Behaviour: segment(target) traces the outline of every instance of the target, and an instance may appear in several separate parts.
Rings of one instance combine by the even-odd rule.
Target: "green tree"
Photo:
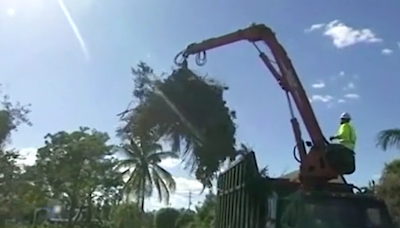
[[[383,170],[379,183],[376,187],[377,195],[383,199],[384,199],[393,218],[397,225],[400,225],[400,194],[399,196],[400,188],[400,159],[396,159],[391,162],[386,164]]]
[[[194,223],[196,214],[194,211],[187,209],[181,209],[180,212],[180,214],[175,224],[176,224],[176,228],[188,228]]]
[[[1,104],[0,115],[0,194],[0,227],[5,227],[5,219],[16,218],[25,212],[26,212],[26,204],[23,200],[23,191],[21,191],[24,183],[21,177],[22,171],[21,167],[17,165],[17,160],[19,157],[18,151],[6,149],[7,144],[13,131],[17,130],[20,124],[24,124],[32,125],[28,118],[28,115],[30,111],[29,106],[24,106],[19,103],[12,103],[7,95],[5,95],[0,103]]]
[[[47,187],[43,181],[43,178],[37,176],[38,173],[35,165],[31,166],[26,166],[24,167],[24,171],[20,177],[21,181],[21,185],[24,187],[19,190],[24,193],[22,195],[24,201],[30,204],[32,210],[33,210],[38,207],[40,207],[47,204],[46,203],[50,196],[50,192],[48,191]]]
[[[141,214],[139,210],[138,211],[138,206],[133,203],[129,202],[130,203],[123,203],[119,205],[117,205],[112,209],[110,218],[110,222],[113,228],[129,228],[134,226],[137,227],[142,227],[143,224],[140,224],[141,221],[143,221],[140,217]]]
[[[180,215],[180,212],[177,210],[173,208],[163,208],[159,210],[158,210],[155,216],[155,221],[154,223],[156,228],[176,228],[176,223]]]
[[[217,196],[211,192],[210,193],[206,195],[205,199],[201,205],[197,206],[196,207],[196,214],[194,223],[192,227],[214,227],[215,215],[215,210],[217,203]]]
[[[3,148],[7,140],[13,131],[17,130],[18,126],[22,124],[32,125],[27,115],[31,112],[30,105],[22,105],[18,102],[16,103],[12,103],[8,95],[4,95],[1,102],[2,108],[0,111],[0,144]]]
[[[113,152],[113,146],[108,144],[109,136],[105,133],[99,132],[82,126],[79,130],[70,133],[62,131],[54,134],[48,134],[45,138],[45,146],[38,149],[36,166],[37,172],[37,178],[42,177],[42,182],[50,189],[51,197],[62,200],[68,209],[68,224],[71,228],[75,222],[73,219],[76,213],[76,209],[82,210],[86,206],[86,217],[89,221],[92,216],[92,210],[94,197],[96,191],[101,191],[103,187],[107,186],[109,179],[116,178],[117,175],[111,175],[110,173],[115,165],[109,157]]]
[[[21,189],[23,182],[21,184],[21,168],[16,164],[16,160],[18,156],[17,152],[13,151],[6,151],[0,150],[0,168],[1,166],[0,175],[0,223],[1,221],[0,227],[4,224],[4,220],[17,217],[23,213],[20,209],[24,209],[24,203],[21,199]]]
[[[234,122],[235,112],[228,109],[222,95],[228,88],[215,80],[200,76],[185,68],[174,70],[166,79],[160,79],[155,76],[153,69],[144,63],[139,63],[136,69],[131,69],[135,79],[135,87],[133,93],[138,104],[136,107],[124,113],[123,119],[127,124],[119,131],[126,134],[132,132],[136,135],[141,135],[150,132],[154,133],[170,143],[173,151],[179,151],[190,171],[195,173],[197,179],[207,187],[211,187],[211,181],[215,176],[221,164],[228,158],[232,159],[236,156],[235,143],[235,134],[236,128]]]
[[[176,185],[172,175],[166,170],[160,166],[160,162],[164,159],[171,158],[178,158],[175,153],[167,151],[163,151],[161,145],[156,143],[156,141],[150,138],[133,138],[133,136],[129,139],[125,139],[122,144],[121,151],[124,159],[120,161],[116,168],[119,170],[123,169],[122,175],[127,179],[124,186],[124,190],[128,200],[131,196],[136,199],[141,211],[144,212],[144,207],[145,199],[152,196],[154,187],[156,189],[160,201],[169,202],[169,197],[171,192],[175,191]]]
[[[388,129],[380,131],[377,135],[376,139],[376,143],[377,147],[378,147],[385,151],[389,149],[390,148],[392,148],[400,150],[400,128],[391,128],[393,129]]]

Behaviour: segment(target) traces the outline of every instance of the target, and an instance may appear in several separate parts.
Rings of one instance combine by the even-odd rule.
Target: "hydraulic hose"
[[[296,153],[296,148],[297,150],[298,145],[296,144],[293,149],[293,156],[295,160],[299,163],[301,163],[301,161],[298,157]]]

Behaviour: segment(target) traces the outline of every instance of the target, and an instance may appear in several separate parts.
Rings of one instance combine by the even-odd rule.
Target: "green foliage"
[[[16,130],[19,125],[25,123],[29,125],[31,124],[27,115],[29,114],[30,110],[28,106],[23,106],[18,103],[12,103],[6,94],[1,102],[2,106],[0,110],[0,190],[0,227],[4,227],[6,219],[9,219],[18,216],[23,216],[29,209],[30,204],[25,201],[23,197],[25,192],[29,189],[29,185],[24,181],[23,172],[20,166],[17,165],[17,160],[19,157],[18,151],[6,149],[5,147],[12,132]],[[22,182],[25,185],[21,185]]]
[[[385,151],[389,149],[390,148],[400,149],[400,129],[398,128],[394,128],[392,129],[387,129],[380,132],[378,134],[376,138],[376,146],[380,148]]]
[[[39,207],[60,207],[62,219],[58,223],[71,227],[91,227],[95,228],[106,227],[131,227],[132,223],[141,224],[145,227],[152,227],[153,215],[139,211],[137,204],[129,203],[121,204],[123,197],[123,187],[134,188],[130,183],[124,183],[120,170],[116,169],[117,165],[125,164],[132,168],[139,164],[142,171],[143,165],[147,165],[149,170],[156,169],[158,173],[152,173],[152,184],[157,187],[159,195],[163,197],[176,187],[172,175],[157,164],[166,158],[178,158],[175,153],[157,150],[161,147],[152,141],[139,141],[137,147],[129,142],[123,141],[122,147],[126,153],[140,151],[140,157],[131,156],[125,161],[117,160],[113,157],[117,147],[108,143],[109,138],[108,134],[84,127],[72,132],[61,131],[54,134],[46,134],[44,145],[38,149],[36,163],[31,166],[20,166],[17,162],[20,157],[18,151],[4,149],[11,132],[16,129],[22,123],[30,123],[25,115],[30,111],[19,105],[14,105],[8,102],[3,103],[4,109],[0,111],[0,164],[1,168],[0,173],[0,227],[13,227],[5,221],[12,219],[20,223],[34,222],[35,227],[40,227],[50,214]],[[145,163],[136,163],[131,161],[137,161],[145,157]],[[56,225],[46,225],[46,227],[56,227]]]
[[[376,188],[377,195],[383,199],[384,199],[393,218],[398,225],[400,225],[400,194],[399,196],[400,188],[400,159],[396,159],[391,162],[385,165],[385,166],[378,184]]]
[[[223,94],[228,88],[212,80],[208,80],[187,69],[176,69],[164,80],[154,79],[154,74],[152,69],[144,63],[140,63],[137,68],[132,71],[135,77],[136,87],[133,93],[140,102],[125,118],[127,123],[120,132],[127,133],[132,132],[139,136],[151,132],[167,140],[174,151],[180,151],[185,159],[188,168],[196,174],[196,178],[207,187],[211,186],[211,181],[214,177],[222,162],[228,158],[232,159],[236,156],[235,143],[235,132],[236,128],[234,123],[235,113],[229,110],[223,98]]]
[[[374,187],[376,194],[383,199],[384,199],[395,222],[400,227],[400,195],[398,194],[400,190],[400,159],[396,159],[386,164],[383,170],[378,185]],[[376,140],[376,146],[381,149],[385,151],[391,148],[398,150],[400,149],[400,128],[393,128],[380,131],[377,135]]]
[[[217,202],[217,200],[216,195],[210,192],[210,193],[205,196],[205,199],[201,205],[196,207],[196,216],[195,218],[194,227],[214,227],[215,214],[215,210]]]
[[[155,223],[154,223],[156,228],[174,228],[176,227],[176,223],[180,215],[180,212],[177,210],[173,208],[163,208],[159,210],[158,210],[155,216]]]
[[[75,209],[83,210],[83,205],[91,209],[95,196],[95,192],[104,193],[110,193],[110,189],[116,188],[122,184],[122,180],[118,178],[118,174],[111,169],[115,166],[115,161],[109,157],[113,152],[113,146],[107,144],[109,138],[108,134],[88,129],[90,128],[82,127],[78,130],[70,133],[62,131],[54,134],[48,134],[45,138],[45,145],[37,150],[37,159],[35,167],[32,171],[36,171],[35,181],[40,185],[45,185],[51,194],[48,196],[60,199],[62,203],[69,206],[68,221],[70,224],[74,223],[73,218],[76,214]],[[93,212],[89,209],[85,219],[91,220]],[[98,198],[98,200],[104,201],[105,197]]]
[[[2,108],[0,111],[0,145],[3,146],[6,142],[12,131],[15,131],[20,124],[26,124],[31,125],[28,115],[30,112],[30,105],[22,105],[18,102],[16,103],[12,103],[8,95],[5,95],[1,102]]]
[[[191,226],[195,221],[196,216],[196,212],[195,212],[191,210],[185,209],[181,209],[180,212],[179,216],[175,224],[176,226],[176,228],[187,228]]]
[[[0,150],[0,197],[0,219],[4,219],[15,216],[18,212],[19,208],[23,208],[27,204],[19,197],[22,190],[19,185],[19,181],[21,181],[20,175],[22,171],[20,167],[16,165],[16,159],[18,158],[18,154],[14,151],[6,151]]]
[[[139,227],[142,225],[137,223],[141,221],[141,218],[140,220],[141,213],[138,209],[137,205],[133,203],[122,203],[124,204],[117,205],[112,209],[110,221],[112,225],[113,228],[124,228],[131,227],[133,223]]]

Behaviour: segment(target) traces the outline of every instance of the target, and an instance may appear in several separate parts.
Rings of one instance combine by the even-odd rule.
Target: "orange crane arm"
[[[277,68],[273,66],[272,61],[262,52],[256,47],[260,53],[259,56],[283,89],[287,92],[288,100],[290,102],[289,94],[290,94],[299,112],[313,144],[313,147],[319,151],[323,151],[327,142],[323,135],[305,91],[287,54],[276,38],[274,32],[268,27],[262,24],[254,24],[249,27],[218,37],[205,40],[199,43],[190,44],[184,51],[180,53],[184,60],[191,55],[198,54],[196,55],[205,54],[206,51],[216,48],[244,40],[250,41],[254,44],[258,41],[264,42],[270,49],[274,57]],[[303,164],[307,156],[299,125],[296,118],[294,117],[293,110],[290,110],[292,117],[292,125],[296,141],[300,156],[300,160]]]

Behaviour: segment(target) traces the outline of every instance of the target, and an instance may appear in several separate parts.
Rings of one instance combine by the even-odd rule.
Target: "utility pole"
[[[193,192],[189,191],[188,198],[188,210],[190,210],[192,203],[192,193]]]

